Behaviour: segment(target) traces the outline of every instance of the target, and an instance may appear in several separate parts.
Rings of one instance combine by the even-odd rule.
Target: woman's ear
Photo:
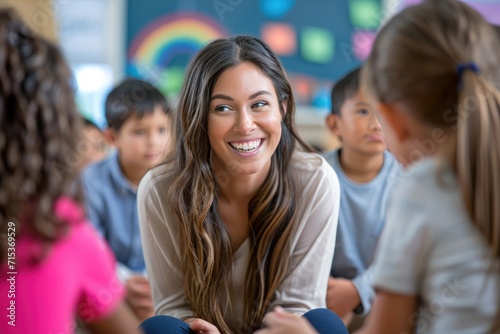
[[[339,128],[339,116],[334,114],[330,114],[326,117],[325,122],[329,130],[335,135],[339,137],[341,137],[341,132]]]
[[[391,131],[395,134],[396,139],[401,142],[409,139],[410,135],[409,120],[405,113],[398,109],[394,104],[378,103],[376,106],[382,128],[389,127]]]

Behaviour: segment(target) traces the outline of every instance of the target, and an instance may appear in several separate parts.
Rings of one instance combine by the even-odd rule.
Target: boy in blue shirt
[[[328,286],[327,299],[327,307],[346,319],[352,313],[364,315],[370,310],[375,295],[371,285],[371,271],[370,267],[378,240],[384,224],[387,198],[399,166],[391,154],[387,152],[381,127],[372,108],[367,102],[359,86],[360,68],[348,74],[336,83],[332,90],[332,110],[326,121],[327,126],[334,135],[338,136],[342,143],[342,148],[324,154],[325,159],[332,165],[338,175],[341,191],[340,210],[335,253]]]
[[[170,125],[171,111],[164,96],[155,88],[146,82],[135,79],[127,79],[114,88],[109,94],[106,100],[105,111],[108,128],[105,133],[108,140],[117,150],[103,161],[91,165],[84,170],[82,177],[85,193],[88,218],[107,240],[117,259],[118,265],[118,276],[125,282],[127,289],[126,301],[132,310],[141,321],[154,314],[150,288],[145,273],[145,266],[140,235],[137,208],[137,187],[144,174],[162,160],[168,148],[170,136]]]

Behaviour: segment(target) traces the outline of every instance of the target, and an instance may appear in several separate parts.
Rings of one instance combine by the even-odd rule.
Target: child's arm
[[[415,328],[415,320],[417,309],[417,296],[412,296],[399,294],[381,290],[377,292],[375,301],[370,314],[362,329],[355,334],[388,334],[413,333]]]
[[[148,279],[144,276],[136,273],[123,263],[117,262],[117,275],[119,278],[125,285],[127,292],[126,297],[126,301],[131,310],[139,320],[143,321],[154,315],[154,308],[151,291]]]
[[[342,318],[353,311],[358,314],[367,314],[370,310],[374,300],[375,292],[371,285],[373,273],[373,268],[371,265],[367,270],[351,280],[340,278],[336,278],[330,277],[328,286],[327,297],[327,307],[331,310],[335,312],[338,316]]]
[[[340,317],[343,318],[359,306],[361,301],[360,296],[352,280],[341,278],[336,278],[330,277],[328,282],[327,299],[327,307],[334,312]]]
[[[154,316],[154,305],[153,305],[151,289],[147,278],[141,275],[133,275],[126,280],[125,284],[127,292],[125,300],[127,304],[136,317],[141,321],[143,321],[152,316]]]
[[[115,275],[115,259],[109,247],[90,224],[81,224],[75,227],[74,249],[83,251],[75,251],[71,260],[80,262],[78,277],[80,281],[80,299],[76,309],[77,315],[93,333],[138,333],[137,328],[139,324],[138,320],[130,311],[124,302],[125,292],[124,286]]]

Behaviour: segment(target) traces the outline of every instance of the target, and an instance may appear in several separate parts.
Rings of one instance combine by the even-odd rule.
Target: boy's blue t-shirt
[[[350,180],[345,174],[340,164],[340,150],[335,150],[322,155],[330,163],[338,175],[341,192],[339,221],[336,239],[336,246],[331,273],[332,277],[339,277],[351,279],[356,287],[361,298],[362,308],[357,309],[356,313],[367,313],[370,309],[375,296],[371,281],[372,275],[371,265],[377,243],[385,222],[387,201],[391,190],[398,177],[401,168],[399,164],[389,152],[384,151],[384,163],[378,175],[370,182],[361,184]]]
[[[85,199],[88,217],[91,222],[108,242],[118,261],[121,273],[128,270],[141,274],[145,273],[145,264],[143,256],[142,245],[139,227],[137,207],[137,190],[125,177],[120,168],[118,160],[118,151],[101,161],[90,165],[82,172],[82,181],[85,193]]]

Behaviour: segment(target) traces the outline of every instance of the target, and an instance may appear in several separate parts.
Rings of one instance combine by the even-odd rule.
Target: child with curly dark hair
[[[30,31],[11,9],[0,9],[0,296],[0,306],[2,310],[1,333],[73,333],[76,327],[75,318],[79,316],[93,333],[137,333],[136,321],[122,302],[126,291],[115,275],[115,261],[111,252],[85,218],[76,181],[79,168],[78,150],[82,125],[81,117],[76,111],[70,70],[57,47]]]

